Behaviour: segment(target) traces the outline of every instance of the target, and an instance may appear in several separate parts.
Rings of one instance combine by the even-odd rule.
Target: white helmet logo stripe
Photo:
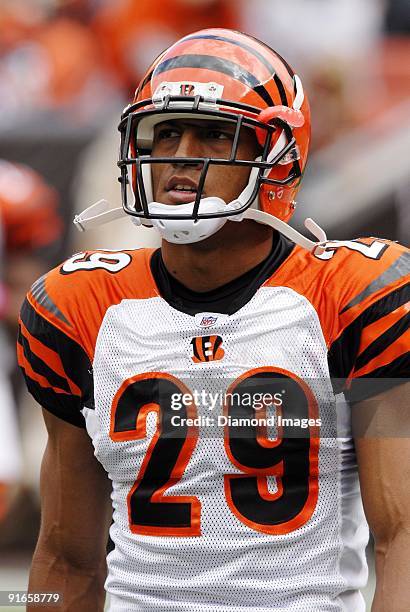
[[[296,89],[296,96],[293,104],[293,108],[296,110],[300,110],[305,98],[303,87],[302,83],[300,78],[295,73],[294,78]]]

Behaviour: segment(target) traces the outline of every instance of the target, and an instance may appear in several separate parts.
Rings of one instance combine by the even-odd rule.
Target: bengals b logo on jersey
[[[216,335],[211,336],[194,337],[191,342],[193,349],[193,353],[192,360],[196,363],[215,361],[223,359],[225,352],[221,346],[223,341],[221,337]]]

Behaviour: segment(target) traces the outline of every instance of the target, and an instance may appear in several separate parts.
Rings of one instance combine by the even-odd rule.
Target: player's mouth
[[[197,194],[198,184],[194,180],[186,177],[172,177],[168,182],[166,186],[166,191],[168,203],[173,204],[182,204],[194,202]]]

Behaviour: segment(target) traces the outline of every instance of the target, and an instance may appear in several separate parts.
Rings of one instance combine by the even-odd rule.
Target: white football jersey
[[[366,326],[401,307],[406,283],[400,267],[409,255],[399,246],[383,242],[383,257],[369,260],[364,277],[360,253],[345,245],[329,260],[319,260],[298,247],[244,305],[232,314],[209,312],[188,314],[170,305],[159,293],[149,266],[152,251],[102,252],[78,254],[35,283],[22,310],[19,358],[31,391],[45,407],[75,425],[86,427],[95,449],[95,454],[112,480],[113,521],[110,532],[114,547],[108,556],[107,591],[110,595],[110,611],[268,612],[364,612],[365,605],[359,589],[367,583],[365,552],[369,534],[361,501],[348,404],[332,385],[332,377],[356,379],[389,363],[384,356],[405,351],[398,338],[384,346],[378,343],[379,361],[374,351],[367,363],[363,355],[375,339],[366,337]],[[58,372],[49,359],[52,350],[61,355],[62,366]],[[351,329],[358,330],[359,340],[355,349],[347,342]],[[39,372],[39,358],[49,365]]]

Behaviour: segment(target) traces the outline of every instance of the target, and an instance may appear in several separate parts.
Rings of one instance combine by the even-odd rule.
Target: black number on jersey
[[[238,519],[255,530],[277,535],[284,534],[294,530],[306,523],[316,507],[318,492],[318,431],[316,426],[302,428],[302,424],[317,422],[318,416],[317,402],[305,383],[291,373],[275,368],[259,368],[244,375],[229,388],[227,398],[233,398],[225,408],[225,413],[229,418],[225,433],[225,447],[230,459],[245,475],[225,475],[225,492],[229,506]],[[281,406],[275,409],[282,420],[276,440],[269,439],[266,427],[252,427],[241,425],[256,417],[266,417],[266,409],[256,411],[247,398],[266,398],[281,397]],[[274,476],[276,481],[276,490],[270,493],[268,478]]]
[[[179,381],[170,375],[159,373],[149,373],[137,376],[125,382],[117,393],[112,408],[110,437],[115,441],[125,441],[143,439],[147,437],[147,416],[154,410],[157,414],[157,426],[136,480],[127,497],[130,528],[132,532],[145,535],[184,536],[200,536],[200,502],[195,496],[164,496],[164,492],[180,480],[196,445],[198,434],[197,428],[182,425],[177,427],[172,424],[172,417],[176,414],[171,410],[172,395],[190,394],[189,390]],[[188,409],[185,403],[178,414],[185,419],[195,417],[195,407],[193,399]]]
[[[128,495],[129,526],[134,533],[158,536],[199,536],[201,504],[198,498],[193,496],[164,496],[164,492],[181,479],[195,448],[198,436],[198,428],[180,425],[188,418],[195,418],[197,413],[192,394],[180,381],[168,374],[149,373],[139,375],[125,382],[115,396],[112,407],[110,438],[118,442],[147,438],[147,416],[154,410],[157,414],[157,426],[135,482]],[[227,423],[225,430],[225,448],[230,460],[243,474],[225,474],[225,493],[228,506],[240,521],[256,531],[276,535],[288,533],[302,526],[309,520],[316,506],[318,491],[318,428],[284,425],[274,440],[269,438],[266,428],[235,425],[238,418],[253,418],[264,415],[248,402],[237,401],[226,403],[224,410]],[[299,424],[318,417],[318,407],[313,395],[305,383],[290,373],[276,368],[266,367],[247,372],[231,385],[226,397],[275,397],[278,393],[284,396],[281,408],[277,410],[283,419],[298,419]],[[192,401],[187,409],[185,401],[178,413],[178,426],[172,425],[172,397],[175,393],[191,395]],[[268,477],[275,477],[276,489],[273,493],[269,491]]]

